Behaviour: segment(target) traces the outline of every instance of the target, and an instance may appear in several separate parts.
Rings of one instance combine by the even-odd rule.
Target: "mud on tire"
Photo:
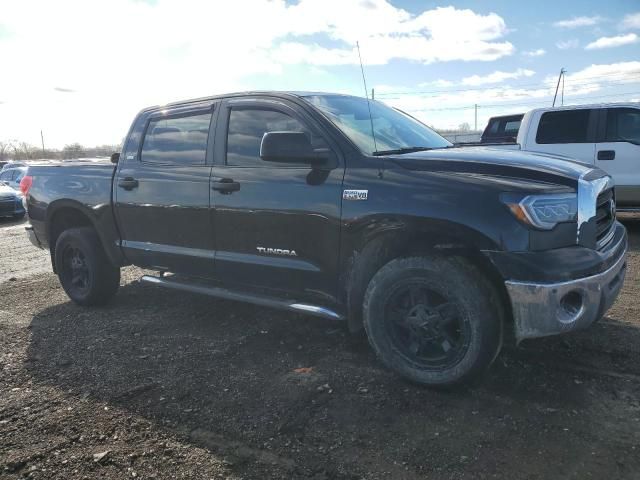
[[[412,381],[431,386],[451,386],[472,380],[488,368],[498,354],[502,341],[502,320],[497,295],[489,283],[471,263],[459,257],[432,256],[394,259],[384,266],[372,277],[365,294],[363,309],[365,329],[371,346],[384,364],[402,376]]]

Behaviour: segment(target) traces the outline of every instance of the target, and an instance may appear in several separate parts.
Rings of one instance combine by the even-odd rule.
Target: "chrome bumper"
[[[515,335],[518,342],[527,338],[533,338],[565,333],[570,331],[587,327],[602,317],[615,301],[623,284],[626,271],[626,249],[616,263],[607,270],[597,275],[559,283],[546,284],[512,281],[505,282],[511,302],[515,328]]]

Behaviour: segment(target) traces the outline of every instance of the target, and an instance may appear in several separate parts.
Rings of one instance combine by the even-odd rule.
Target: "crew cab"
[[[612,176],[616,184],[616,194],[618,211],[640,211],[640,170],[637,165],[640,158],[640,102],[568,106],[550,108],[541,108],[530,111],[524,115],[518,133],[516,142],[521,150],[563,156],[601,168]],[[519,148],[516,146],[506,144],[495,148]]]
[[[143,109],[134,120],[121,150],[109,162],[70,162],[32,167],[23,181],[30,221],[27,231],[33,244],[50,250],[53,268],[69,298],[79,305],[101,305],[111,300],[119,287],[121,266],[133,264],[159,273],[142,276],[140,281],[161,287],[251,303],[344,322],[352,333],[365,330],[371,345],[384,364],[412,381],[439,386],[457,384],[478,376],[494,361],[506,333],[513,331],[517,340],[567,332],[588,326],[603,316],[618,295],[625,276],[627,233],[615,217],[615,190],[611,177],[597,168],[544,155],[484,148],[457,148],[415,119],[379,102],[353,96],[310,92],[255,92],[216,96]]]
[[[515,143],[524,114],[514,114],[512,115],[496,116],[490,118],[482,134],[480,143],[483,144],[506,143]]]

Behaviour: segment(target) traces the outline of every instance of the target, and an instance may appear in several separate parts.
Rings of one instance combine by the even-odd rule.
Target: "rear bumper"
[[[602,317],[615,301],[623,285],[626,271],[626,262],[627,240],[625,232],[619,253],[612,266],[597,274],[572,280],[553,283],[542,283],[510,280],[505,282],[512,306],[516,338],[518,342],[524,339],[560,334],[587,327]]]
[[[38,239],[34,230],[33,226],[29,225],[24,228],[26,232],[30,242],[35,246],[39,248],[43,248],[43,247]]]

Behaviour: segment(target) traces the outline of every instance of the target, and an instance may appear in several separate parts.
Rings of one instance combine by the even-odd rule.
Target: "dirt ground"
[[[453,392],[434,391],[408,384],[382,367],[364,342],[351,340],[340,325],[309,317],[164,290],[138,283],[139,269],[124,269],[122,286],[115,300],[106,308],[84,309],[70,303],[50,270],[48,256],[29,245],[20,222],[0,221],[0,478],[81,479],[258,479],[281,478],[340,479],[640,479],[640,329],[638,280],[640,275],[640,221],[627,221],[632,243],[628,274],[623,294],[605,319],[588,330],[562,337],[531,341],[505,349],[479,386]]]

